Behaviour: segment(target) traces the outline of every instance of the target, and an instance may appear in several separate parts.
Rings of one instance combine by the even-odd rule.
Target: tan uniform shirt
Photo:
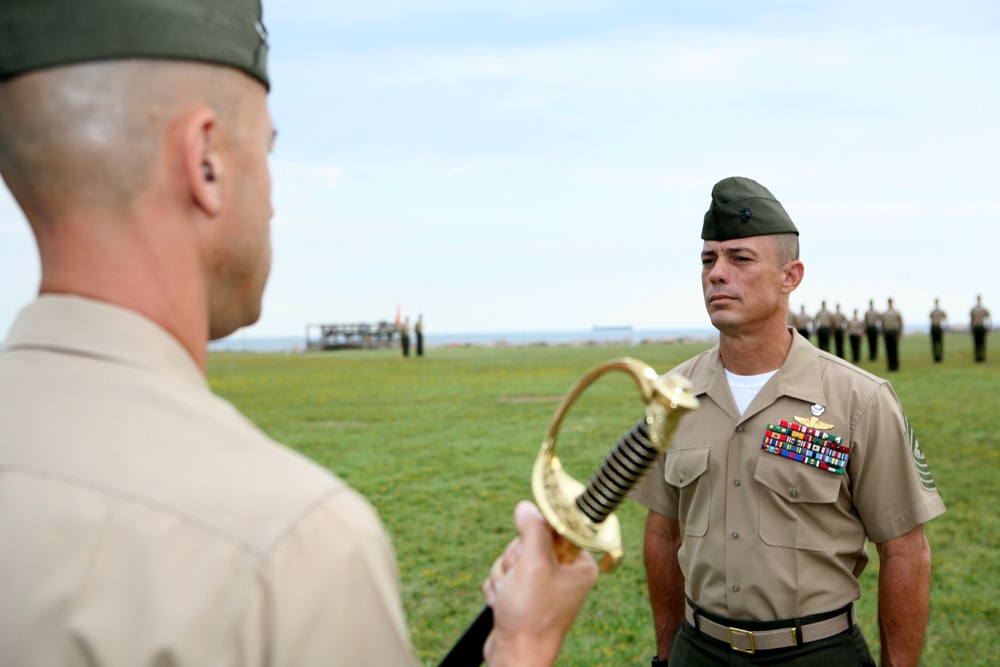
[[[303,457],[271,441],[226,402],[213,395],[194,361],[168,333],[139,315],[111,305],[74,297],[44,296],[19,314],[0,356],[0,664],[38,667],[180,665],[216,666],[415,665],[401,605],[394,552],[372,506],[340,480]]]
[[[884,333],[901,333],[903,328],[903,322],[902,317],[898,311],[894,310],[888,310],[881,315],[882,329]]]
[[[881,322],[881,314],[873,308],[865,312],[864,319],[866,327],[878,327]]]
[[[834,318],[833,314],[824,308],[815,315],[815,326],[818,328],[830,328],[833,326]]]
[[[987,319],[990,317],[989,312],[985,307],[979,306],[974,306],[970,312],[970,325],[973,327],[985,327]]]
[[[708,611],[733,619],[764,621],[794,618],[837,610],[860,597],[858,578],[868,562],[865,537],[879,544],[897,537],[945,511],[913,434],[890,384],[814,347],[796,333],[785,361],[740,417],[728,385],[717,346],[675,369],[690,378],[701,407],[681,420],[672,446],[632,494],[634,499],[663,516],[679,520],[683,538],[679,556],[687,596]],[[767,425],[815,416],[829,427],[822,430],[841,437],[851,447],[845,474],[837,474],[761,450]]]
[[[864,323],[860,318],[855,317],[848,321],[847,326],[848,334],[854,336],[859,336],[863,334],[865,329]]]
[[[930,315],[931,327],[941,327],[947,319],[947,315],[942,309],[936,309],[931,311]]]

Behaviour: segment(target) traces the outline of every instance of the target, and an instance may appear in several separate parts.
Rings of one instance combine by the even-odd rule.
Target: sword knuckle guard
[[[604,554],[599,565],[605,573],[617,569],[623,556],[619,521],[614,513],[659,456],[667,450],[681,415],[697,408],[698,402],[687,379],[676,375],[658,376],[651,367],[633,358],[624,357],[605,362],[592,369],[572,387],[563,399],[549,426],[532,472],[532,487],[536,502],[548,522],[571,548],[569,553],[564,547],[558,553],[560,560],[568,560],[581,549]],[[603,374],[620,370],[631,375],[636,382],[645,406],[645,414],[613,447],[586,487],[563,470],[556,451],[556,440],[562,420],[581,393]]]

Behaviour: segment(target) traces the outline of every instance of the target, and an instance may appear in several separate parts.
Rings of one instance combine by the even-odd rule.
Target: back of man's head
[[[69,293],[113,303],[140,312],[169,330],[201,361],[206,334],[214,339],[257,320],[270,262],[270,179],[266,164],[274,133],[267,107],[267,37],[258,0],[3,0],[0,4],[0,172],[33,227],[42,260],[41,292]]]
[[[181,108],[195,100],[205,101],[223,115],[234,112],[238,95],[231,82],[241,73],[269,87],[266,65],[267,45],[259,0],[106,0],[100,3],[81,0],[5,0],[0,6],[0,172],[33,224],[57,217],[64,202],[110,208],[126,207],[149,175],[164,127]]]

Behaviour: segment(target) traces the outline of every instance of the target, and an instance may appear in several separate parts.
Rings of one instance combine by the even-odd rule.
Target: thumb
[[[522,500],[517,505],[515,509],[515,526],[521,538],[524,550],[530,552],[534,555],[553,555],[553,548],[554,532],[536,505],[530,501]]]

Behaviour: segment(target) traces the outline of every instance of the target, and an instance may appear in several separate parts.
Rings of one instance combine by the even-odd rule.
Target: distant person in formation
[[[815,315],[815,329],[817,336],[817,346],[822,350],[826,352],[830,352],[830,339],[833,322],[833,315],[827,308],[826,300],[821,301],[821,310]]]
[[[806,312],[805,305],[802,305],[799,314],[795,316],[795,323],[794,325],[799,334],[803,336],[806,340],[810,340],[811,334],[812,320]]]
[[[423,356],[424,352],[423,335],[423,323],[422,314],[419,315],[414,328],[416,339],[416,356]]]
[[[947,314],[939,307],[939,299],[934,299],[934,309],[930,312],[932,353],[935,362],[941,362],[943,359],[943,336],[944,332],[947,327]]]
[[[402,354],[405,358],[409,356],[410,338],[410,328],[409,317],[406,317],[400,328],[400,337]]]
[[[975,355],[976,362],[984,362],[986,358],[986,339],[988,331],[992,329],[992,323],[990,313],[982,304],[982,297],[977,295],[977,303],[970,313],[970,325],[974,339]]]
[[[833,332],[836,355],[840,358],[844,358],[844,344],[845,332],[847,324],[847,317],[842,313],[840,304],[836,304],[833,316]]]
[[[861,343],[865,328],[864,322],[859,316],[859,311],[855,308],[853,311],[853,317],[847,324],[847,331],[851,348],[852,360],[854,364],[860,363],[861,351]]]
[[[903,322],[902,317],[894,307],[892,298],[889,298],[887,310],[882,314],[881,318],[882,330],[885,343],[889,371],[895,371],[899,369],[898,343],[903,331]]]
[[[869,300],[869,308],[864,317],[865,325],[865,331],[869,348],[869,360],[874,362],[877,358],[878,342],[881,324],[881,314],[875,309],[874,300]]]

